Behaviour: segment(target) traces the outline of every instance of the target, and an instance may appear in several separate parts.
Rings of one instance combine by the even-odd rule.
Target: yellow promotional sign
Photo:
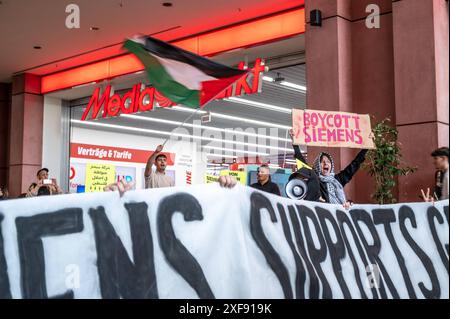
[[[298,170],[304,167],[308,169],[313,169],[310,166],[303,162],[297,159],[296,158],[296,162],[297,170]]]
[[[243,171],[238,171],[222,170],[220,173],[221,176],[231,176],[235,177],[238,182],[244,185],[247,185],[247,172]]]
[[[115,166],[110,164],[98,164],[88,163],[86,166],[86,175],[85,188],[85,192],[99,192],[103,191],[105,186],[115,182]]]
[[[219,178],[220,177],[216,175],[206,174],[205,175],[205,182],[206,184],[213,183],[217,182]]]

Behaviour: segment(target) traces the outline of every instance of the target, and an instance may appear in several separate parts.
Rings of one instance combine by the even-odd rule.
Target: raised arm
[[[154,152],[149,158],[147,162],[144,175],[145,177],[149,177],[152,173],[152,166],[154,165],[155,159],[158,155],[163,149],[163,145],[158,145]]]
[[[302,162],[307,165],[307,163],[301,152],[300,147],[297,145],[295,145],[292,143],[294,151],[294,157],[298,160]],[[291,139],[293,143],[293,140],[294,134],[292,129],[290,129],[289,132]]]
[[[343,170],[337,174],[336,174],[335,178],[344,186],[352,179],[353,175],[357,172],[360,167],[361,164],[365,161],[365,157],[368,150],[366,149],[362,149],[357,155],[351,163]]]

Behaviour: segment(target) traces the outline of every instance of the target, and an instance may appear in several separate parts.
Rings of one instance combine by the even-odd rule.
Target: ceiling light
[[[273,78],[268,76],[264,76],[262,77],[263,81],[265,81],[271,83],[274,85],[278,85],[279,84],[288,88],[294,89],[296,91],[306,92],[307,90],[306,86],[304,86],[290,82],[282,80],[277,82],[276,79]]]
[[[274,79],[272,77],[266,76],[264,76],[262,77],[263,81],[272,82],[274,82]]]
[[[251,124],[261,125],[269,127],[272,127],[284,129],[288,130],[292,128],[292,127],[284,125],[278,124],[276,124],[269,122],[254,120],[249,119],[240,117],[223,114],[222,113],[210,112],[211,116],[214,116],[218,118],[226,119],[235,121],[239,121]],[[190,108],[178,106],[174,106],[167,109],[186,112],[192,113],[197,111],[196,110]],[[199,109],[198,113],[201,114],[205,114],[208,112]]]
[[[264,103],[249,100],[235,97],[230,97],[224,100],[226,100],[232,101],[241,104],[253,106],[269,110],[290,114],[292,113],[292,110],[287,108],[282,107]]]
[[[188,107],[184,107],[176,105],[168,108],[162,108],[165,109],[169,109],[179,111],[191,113],[195,113],[196,112],[200,114],[206,114],[207,112],[202,110],[189,108]]]
[[[218,150],[231,152],[238,153],[250,154],[257,155],[265,156],[269,155],[268,153],[258,152],[241,150],[237,149],[233,149],[225,148],[210,146],[203,146],[203,148],[208,149]]]
[[[281,81],[283,82],[280,82],[280,86],[281,85],[292,88],[297,89],[302,91],[306,91],[308,89],[304,86],[293,83],[285,81]]]
[[[210,153],[205,156],[209,157],[213,157],[226,158],[231,158],[236,159],[237,157],[238,156],[226,155],[215,154]]]
[[[171,125],[179,125],[183,124],[182,126],[186,127],[198,128],[207,130],[218,131],[238,135],[249,136],[256,137],[260,139],[267,139],[280,141],[285,142],[291,142],[290,139],[275,137],[276,136],[260,135],[255,133],[245,132],[229,129],[223,129],[215,127],[195,124],[185,123],[184,124],[182,122],[161,119],[143,116],[134,115],[128,114],[123,114],[123,112],[120,116],[133,119],[146,121],[163,123]]]
[[[292,152],[292,149],[283,148],[274,146],[262,145],[251,143],[246,143],[238,141],[221,139],[207,137],[201,136],[196,136],[187,134],[172,132],[157,130],[145,129],[133,127],[111,124],[102,123],[86,121],[76,120],[72,119],[70,123],[75,123],[85,125],[104,127],[132,131],[136,132],[149,133],[158,135],[173,136],[190,138],[194,139],[214,142],[225,143],[240,145],[251,147],[270,149],[282,151]]]
[[[284,129],[288,130],[292,128],[289,126],[279,124],[275,124],[270,122],[261,121],[238,117],[219,113],[211,112],[211,116],[214,117],[231,120],[244,122],[246,123],[259,125]]]

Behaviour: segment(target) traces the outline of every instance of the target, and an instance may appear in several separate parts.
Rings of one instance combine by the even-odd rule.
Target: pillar
[[[434,182],[434,170],[430,153],[435,149],[442,146],[448,146],[449,93],[448,89],[449,83],[448,71],[449,67],[449,49],[448,45],[449,31],[448,2],[444,0],[401,0],[393,3],[394,22],[393,23],[395,71],[395,97],[397,124],[405,162],[418,168],[417,172],[409,176],[400,178],[400,201],[419,201],[420,188],[432,187]]]
[[[9,149],[9,172],[8,183],[11,197],[14,197],[24,193],[32,182],[36,180],[36,172],[41,167],[42,155],[43,119],[43,97],[40,93],[40,77],[30,74],[21,74],[13,77],[12,92],[12,99],[10,116]]]
[[[9,112],[11,101],[11,85],[6,83],[0,83],[0,187],[7,186],[8,162],[8,147],[9,125]]]
[[[306,54],[307,108],[321,110],[350,112],[373,115],[376,121],[380,121],[386,117],[390,117],[395,122],[395,102],[392,30],[392,5],[390,0],[361,0],[357,1],[343,0],[306,0]],[[361,203],[371,202],[370,196],[374,189],[372,178],[361,169],[354,177],[351,183],[345,187],[347,197]],[[352,160],[359,150],[355,149],[308,147],[308,161],[311,162],[320,151],[326,151],[334,155],[336,171],[344,168]],[[365,12],[367,4],[377,4],[380,9],[380,28],[368,29],[365,24],[367,13]],[[309,12],[315,9],[321,10],[323,19],[321,27],[309,25]]]

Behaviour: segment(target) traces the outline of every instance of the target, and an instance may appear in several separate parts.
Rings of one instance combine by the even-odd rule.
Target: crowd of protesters
[[[353,203],[346,196],[344,187],[352,178],[364,161],[367,150],[361,150],[352,162],[342,171],[335,173],[335,168],[332,156],[325,152],[321,152],[316,158],[311,166],[308,165],[300,150],[299,146],[294,145],[294,156],[301,164],[302,168],[292,174],[290,178],[302,178],[301,175],[307,175],[310,182],[309,193],[305,200],[339,204],[347,208]],[[431,189],[421,190],[421,195],[424,201],[428,202],[449,199],[449,147],[442,147],[434,150],[431,154],[435,168],[435,184]],[[166,155],[162,153],[163,146],[159,145],[148,159],[145,171],[145,188],[174,187],[174,181],[170,176],[166,175],[167,159]],[[55,178],[49,178],[49,170],[41,167],[36,174],[36,180],[29,185],[26,193],[21,194],[18,198],[64,194]],[[281,196],[279,187],[271,181],[269,165],[264,164],[259,167],[257,174],[257,182],[250,186],[256,189]],[[134,188],[134,184],[122,181],[106,186],[104,191],[118,191],[122,194]],[[233,188],[238,182],[231,176],[221,176],[218,181],[222,187]],[[7,188],[0,185],[0,200],[10,199]]]

